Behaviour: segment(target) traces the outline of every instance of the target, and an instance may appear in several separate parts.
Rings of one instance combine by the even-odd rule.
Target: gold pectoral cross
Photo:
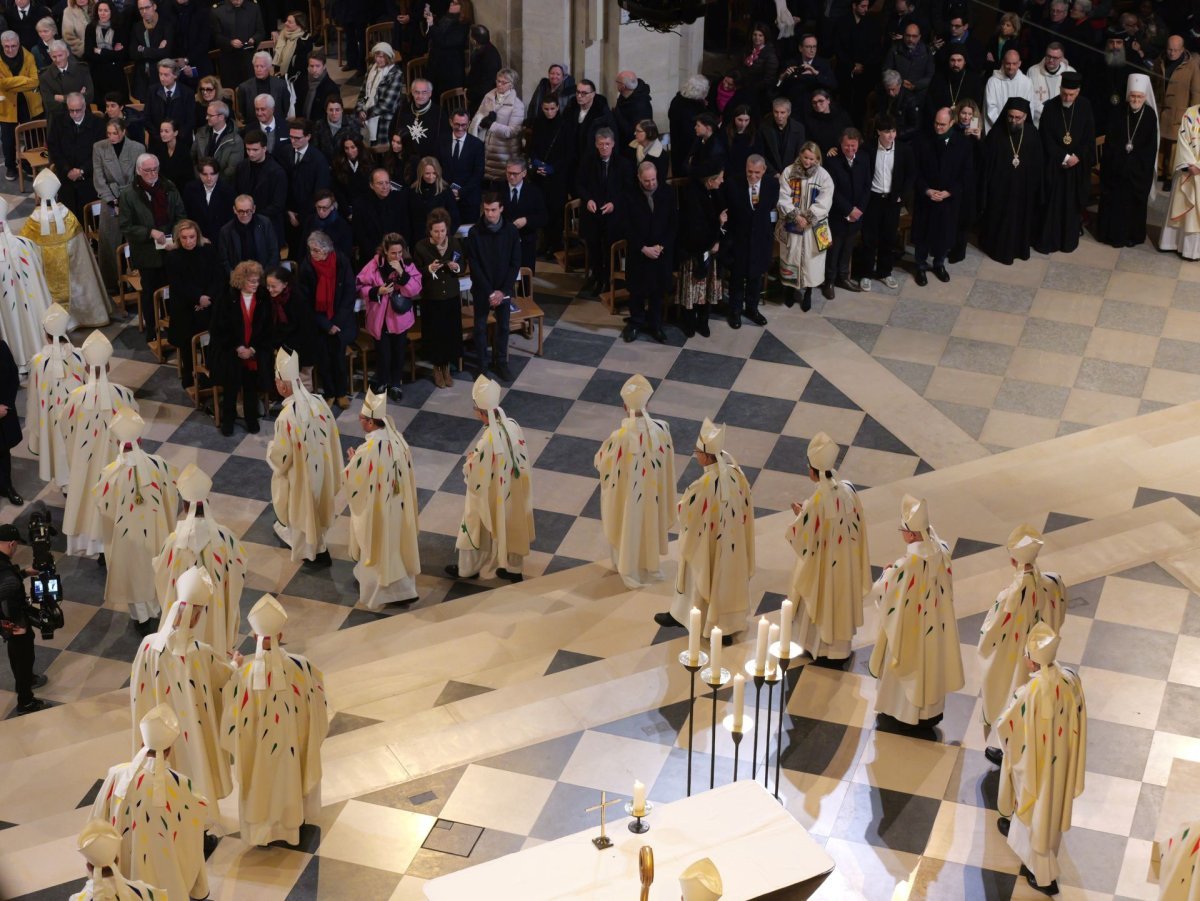
[[[619,803],[620,799],[606,800],[606,792],[602,791],[600,804],[586,809],[585,812],[589,812],[600,811],[600,834],[591,840],[596,848],[602,850],[612,846],[612,841],[607,837],[605,829],[606,825],[606,810],[609,806]]]

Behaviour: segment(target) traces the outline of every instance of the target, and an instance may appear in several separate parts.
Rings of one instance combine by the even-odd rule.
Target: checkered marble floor
[[[622,795],[635,777],[647,782],[650,801],[664,803],[682,798],[686,792],[688,705],[686,699],[328,805],[317,823],[304,827],[299,847],[249,848],[234,835],[222,839],[209,863],[216,897],[232,897],[241,879],[263,896],[296,899],[404,899],[421,897],[420,887],[427,879],[594,826],[595,816],[584,812],[601,790]],[[787,808],[833,856],[839,868],[814,898],[889,897],[899,883],[913,899],[1036,898],[1016,876],[1020,863],[995,829],[997,770],[985,760],[978,722],[978,667],[974,644],[983,613],[960,618],[968,685],[947,699],[945,719],[935,732],[918,738],[875,727],[874,681],[864,671],[871,647],[859,647],[846,670],[814,666],[791,670],[783,740],[780,791]],[[1152,562],[1071,587],[1060,660],[1079,670],[1088,695],[1089,731],[1086,786],[1060,854],[1064,898],[1154,898],[1155,890],[1145,871],[1171,759],[1200,755],[1200,597]],[[707,787],[711,733],[708,700],[702,697],[695,710],[694,790]],[[757,726],[740,749],[739,776],[763,779],[763,750],[757,749],[758,771],[752,775],[750,742],[764,732],[765,692]],[[733,750],[727,734],[718,730],[716,767],[718,784],[733,777]],[[551,674],[594,663],[599,657],[559,651],[547,669]],[[19,901],[61,898],[83,883],[76,880],[20,896]],[[449,683],[434,708],[490,689]],[[331,733],[337,735],[367,727],[371,720],[339,712]],[[781,596],[766,592],[757,612],[776,612]],[[91,805],[99,780],[78,805]],[[774,789],[773,765],[765,772]]]

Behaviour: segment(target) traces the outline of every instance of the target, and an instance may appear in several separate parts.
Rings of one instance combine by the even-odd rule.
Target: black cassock
[[[1137,114],[1125,104],[1109,120],[1100,166],[1100,197],[1096,236],[1098,240],[1115,247],[1142,245],[1146,238],[1147,207],[1155,176],[1158,143],[1157,115],[1147,102]],[[1132,150],[1126,150],[1127,144],[1132,144]]]
[[[1041,198],[1044,160],[1037,130],[1030,119],[1026,120],[1020,133],[1015,135],[1010,132],[1006,121],[1002,120],[985,138],[984,170],[981,185],[983,211],[980,233],[980,247],[992,260],[1009,265],[1016,259],[1029,260],[1032,237],[1039,214],[1037,206]]]
[[[1044,105],[1039,127],[1039,134],[1044,154],[1043,215],[1038,226],[1034,246],[1040,253],[1071,252],[1078,247],[1083,212],[1086,207],[1090,190],[1090,179],[1095,153],[1095,129],[1090,104],[1080,95],[1070,108],[1064,108],[1060,97],[1050,99]],[[1066,168],[1061,164],[1068,154],[1076,155],[1079,161],[1074,167]]]

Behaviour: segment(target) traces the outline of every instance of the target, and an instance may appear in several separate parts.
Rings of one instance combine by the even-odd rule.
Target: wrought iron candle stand
[[[692,783],[694,724],[696,677],[697,672],[708,664],[709,660],[707,653],[699,650],[696,660],[692,660],[689,651],[685,650],[679,653],[678,661],[689,672],[690,684],[688,721],[689,725],[687,769],[687,796],[690,797],[692,792]]]
[[[770,746],[771,722],[774,704],[774,692],[775,686],[781,679],[780,666],[768,656],[766,673],[762,676],[755,676],[756,689],[760,682],[766,682],[768,694],[766,725],[763,731],[764,783],[764,787],[769,790],[770,754]],[[747,661],[747,671],[753,671],[754,666],[753,661]],[[756,774],[752,773],[752,778],[756,778]],[[757,748],[757,739],[755,744]]]
[[[781,768],[782,734],[782,727],[787,705],[787,671],[791,662],[806,656],[802,648],[797,642],[780,640],[770,645],[768,654],[779,659],[780,701],[778,716],[776,757],[775,766],[775,799],[780,800],[779,789]],[[766,739],[769,745],[769,733]],[[766,787],[766,779],[763,786]]]
[[[716,736],[717,728],[717,697],[719,689],[731,681],[732,677],[729,671],[723,667],[716,673],[709,667],[701,672],[701,679],[711,688],[712,698],[710,763],[710,789],[715,787]]]
[[[732,781],[737,781],[739,777],[739,757],[740,745],[745,733],[753,731],[754,727],[754,718],[743,713],[741,726],[735,729],[734,714],[731,713],[724,717],[721,725],[730,732],[734,747],[733,772]],[[754,742],[757,747],[757,735]]]
[[[644,802],[644,807],[640,813],[635,810],[632,800],[626,802],[624,808],[627,815],[633,817],[634,821],[629,823],[627,827],[629,831],[638,834],[643,834],[651,829],[648,824],[643,823],[643,818],[647,817],[653,808],[652,803],[648,801]]]

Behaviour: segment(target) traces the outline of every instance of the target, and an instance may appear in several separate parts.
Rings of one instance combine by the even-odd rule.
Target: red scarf
[[[169,230],[171,224],[168,197],[160,179],[154,186],[147,185],[140,175],[135,175],[135,185],[147,196],[155,228],[164,231]]]
[[[248,311],[244,301],[244,294],[239,291],[238,301],[243,317],[243,346],[252,348],[252,334],[254,314],[257,306],[257,294],[252,294]],[[257,371],[257,363],[255,359],[243,360],[244,367],[251,371]]]
[[[286,325],[288,322],[286,310],[286,306],[290,297],[290,287],[285,286],[278,296],[271,296],[273,317],[273,321],[275,325]]]
[[[334,313],[334,304],[336,269],[336,257],[334,253],[330,253],[324,260],[320,261],[310,257],[316,276],[315,309],[317,313],[331,319]]]

